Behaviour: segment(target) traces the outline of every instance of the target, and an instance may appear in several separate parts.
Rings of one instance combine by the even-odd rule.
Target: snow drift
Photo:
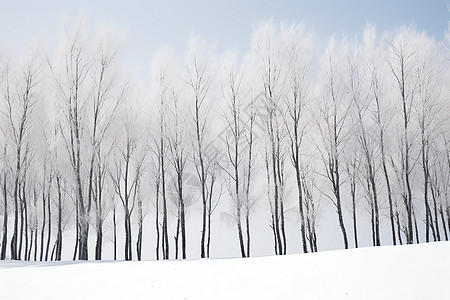
[[[404,246],[391,246],[333,251],[308,254],[240,259],[214,259],[179,261],[114,262],[110,261],[94,262],[28,262],[4,261],[0,263],[0,275],[1,299],[341,299],[442,299],[450,296],[450,242],[433,243]]]

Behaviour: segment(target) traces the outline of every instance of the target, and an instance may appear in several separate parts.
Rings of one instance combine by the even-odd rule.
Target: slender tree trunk
[[[61,177],[57,176],[56,179],[58,195],[58,214],[57,219],[58,217],[57,224],[57,230],[56,249],[56,260],[59,261],[61,260],[62,252],[62,192],[60,178]]]
[[[338,158],[334,158],[334,169],[336,181],[335,188],[335,192],[337,208],[338,218],[344,241],[344,245],[345,249],[348,249],[348,240],[345,226],[343,218],[343,214],[342,210],[340,192],[340,181],[339,176],[340,176],[338,164],[339,163]]]
[[[30,227],[30,235],[29,246],[27,256],[27,260],[30,261],[31,261],[31,256],[33,247],[34,239],[34,228],[32,227]]]
[[[101,206],[100,204],[97,209],[96,218],[96,238],[95,255],[95,259],[97,260],[101,260],[102,258],[102,251],[103,231],[103,224]]]
[[[47,212],[46,204],[45,183],[42,188],[42,209],[43,213],[42,222],[41,234],[40,249],[40,261],[43,261],[44,257],[44,246],[45,232],[46,216],[46,210]]]
[[[441,220],[443,227],[444,232],[445,240],[448,241],[448,234],[447,229],[445,225],[445,220],[443,212],[442,202],[440,205],[439,213],[440,213]]]
[[[424,129],[421,123],[422,131],[422,152],[422,161],[424,185],[424,195],[425,213],[426,217],[425,222],[426,238],[426,242],[430,242],[430,230],[432,226],[431,213],[431,211],[428,196],[429,175],[428,162],[428,158],[426,145],[427,141],[424,138]],[[434,238],[436,239],[436,237],[434,234]]]
[[[246,253],[245,249],[243,233],[241,222],[241,216],[240,209],[238,208],[236,217],[238,233],[239,243],[241,253],[241,257],[246,257]]]
[[[3,179],[3,198],[4,202],[3,219],[3,228],[2,226],[3,232],[2,241],[0,258],[1,260],[5,260],[6,256],[8,228],[8,208],[7,187],[7,183],[6,174],[4,174]]]
[[[245,222],[246,230],[247,249],[246,250],[247,257],[249,257],[251,256],[250,247],[251,243],[250,238],[250,221],[249,214],[250,216],[249,209],[247,209],[246,212]]]
[[[399,243],[400,245],[404,244],[402,242],[401,234],[401,230],[400,219],[398,209],[396,212],[396,215],[397,231]]]
[[[207,215],[207,228],[206,247],[206,258],[208,258],[210,257],[210,253],[211,235],[211,226],[212,220],[211,222],[212,208],[211,204],[212,205],[211,201],[212,195],[213,183],[211,183],[211,193],[210,193],[208,198]]]
[[[242,226],[242,219],[241,212],[243,205],[241,198],[241,194],[239,188],[239,154],[239,127],[237,119],[236,105],[234,101],[233,106],[233,114],[234,128],[232,128],[233,135],[234,141],[234,153],[231,153],[230,149],[228,149],[229,158],[233,154],[234,156],[231,162],[234,168],[234,193],[236,209],[236,222],[238,233],[239,245],[242,258],[246,257],[246,256]]]
[[[76,260],[78,252],[79,243],[80,237],[80,232],[79,228],[80,226],[79,217],[79,213],[78,202],[77,201],[75,202],[76,210],[75,208],[76,214],[76,220],[75,225],[76,231],[75,238],[75,243],[73,256],[73,260]]]
[[[101,260],[102,258],[103,231],[103,205],[102,201],[103,189],[102,179],[103,180],[101,172],[101,165],[98,169],[97,183],[95,184],[97,191],[95,196],[96,214],[96,235],[95,258],[97,260]]]
[[[177,221],[176,232],[174,237],[175,243],[175,259],[178,259],[179,246],[179,242],[180,224],[180,209],[178,206],[178,214]]]
[[[19,194],[20,214],[20,223],[19,238],[17,254],[17,259],[20,260],[22,259],[23,236],[24,234],[24,201],[21,194],[21,184],[19,184]]]
[[[54,245],[53,245],[50,257],[50,261],[54,261],[56,246],[57,248],[57,241],[55,241]]]
[[[247,251],[247,257],[251,257],[250,247],[251,243],[250,230],[250,214],[251,210],[250,197],[250,189],[252,169],[252,161],[253,139],[253,129],[255,117],[253,113],[250,117],[249,131],[249,135],[247,139],[248,147],[248,156],[247,175],[247,179],[245,193],[245,199],[246,203],[245,206],[246,210],[245,213],[246,229]]]
[[[25,230],[24,228],[25,237],[24,235],[25,243],[25,260],[29,260],[29,256],[28,258],[27,256],[29,245],[29,241],[28,234],[29,230],[28,219],[28,207],[26,194],[25,183],[24,183],[22,187],[22,195],[24,211],[24,219],[25,225],[24,223]]]
[[[392,238],[393,244],[395,247],[396,243],[396,238],[395,227],[394,214],[392,197],[391,188],[389,177],[387,170],[387,168],[384,153],[384,146],[382,146],[382,159],[383,171],[386,183],[388,197],[389,207],[389,216],[391,228]]]
[[[305,219],[303,209],[303,198],[301,181],[300,168],[299,162],[298,149],[296,153],[296,156],[294,162],[294,166],[296,174],[297,185],[298,197],[298,202],[300,218],[301,239],[302,241],[303,253],[307,253],[308,252],[307,247],[307,243],[305,229]]]
[[[375,229],[375,238],[376,246],[380,246],[381,245],[380,236],[379,214],[378,202],[378,198],[377,194],[375,181],[374,174],[371,177],[371,184],[373,196],[374,213]]]
[[[352,182],[351,192],[352,202],[352,210],[353,222],[353,226],[354,238],[355,248],[358,248],[358,243],[357,224],[356,203],[355,186],[355,184],[356,183]]]
[[[132,260],[132,258],[130,254],[131,242],[130,223],[130,216],[128,211],[126,207],[125,210],[125,223],[124,221],[125,227],[125,260]]]
[[[162,228],[163,242],[163,259],[165,260],[169,259],[169,250],[168,227],[168,212],[167,207],[166,190],[165,175],[166,169],[165,171],[164,150],[164,142],[162,136],[161,138],[160,144],[161,146],[160,152],[161,166],[161,182],[163,206],[163,224]]]
[[[376,234],[375,223],[374,208],[373,199],[371,199],[372,201],[370,202],[371,218],[371,222],[372,240],[372,244],[373,246],[377,246],[376,243]]]
[[[34,250],[35,248],[34,255],[34,261],[37,261],[38,251],[38,225],[37,216],[36,219],[35,223],[34,238]]]
[[[136,247],[137,257],[138,261],[141,261],[142,249],[142,239],[143,231],[142,208],[142,204],[139,204],[139,208],[138,206],[139,211],[139,215],[138,234],[137,238]]]
[[[278,250],[278,237],[275,230],[275,221],[273,213],[272,214],[272,220],[271,224],[272,223],[270,227],[272,228],[274,239],[274,245],[275,255],[279,255]]]
[[[281,240],[280,225],[279,216],[280,218],[279,205],[279,193],[277,175],[277,168],[276,170],[277,162],[277,158],[275,152],[275,146],[273,140],[272,143],[272,169],[273,173],[274,195],[274,230],[276,234],[277,248],[278,246],[277,252],[278,256],[283,254],[283,245]]]
[[[416,216],[414,209],[414,207],[412,211],[413,216],[414,226],[416,239],[416,243],[419,244],[420,242],[419,237],[418,226]]]
[[[281,217],[280,215],[281,221],[281,229],[283,245],[282,251],[283,255],[286,255],[287,251],[286,230],[285,232],[285,216],[284,207],[284,203],[283,199],[280,199],[280,207]]]
[[[186,228],[185,209],[185,205],[183,195],[182,178],[182,174],[180,174],[179,179],[178,177],[179,185],[180,209],[181,235],[182,257],[184,259],[186,259]]]
[[[160,249],[160,237],[159,218],[159,180],[158,183],[156,185],[156,194],[155,213],[155,220],[156,240],[156,248],[155,250],[156,260],[158,260],[160,259],[159,255]]]
[[[17,163],[18,165],[16,171],[16,175],[14,187],[14,215],[13,234],[11,240],[10,246],[11,248],[11,260],[15,260],[19,259],[17,255],[18,239],[18,230],[19,214],[19,210],[18,189],[18,181],[20,166],[20,160],[18,160]],[[19,154],[17,155],[20,155],[20,151]]]
[[[437,199],[436,201],[437,195],[435,195],[435,191],[434,191],[433,187],[431,187],[432,197],[433,200],[434,216],[435,225],[434,226],[436,234],[437,241],[441,241],[440,233],[439,228],[438,208]]]
[[[113,206],[113,214],[112,219],[113,217],[113,259],[116,260],[117,260],[117,231],[116,214],[116,208],[117,207]]]
[[[49,252],[51,239],[51,204],[50,191],[50,187],[51,183],[50,182],[48,187],[47,202],[48,220],[48,229],[47,227],[48,232],[46,248],[45,261],[49,260],[48,259]]]
[[[448,229],[450,232],[450,206],[447,206],[446,210],[447,218],[447,223]],[[445,227],[445,222],[444,225]]]
[[[34,243],[34,261],[37,261],[38,245],[38,232],[39,224],[37,212],[38,212],[38,206],[37,208],[38,202],[38,195],[36,190],[34,187],[33,194],[34,197],[33,202],[35,216],[34,223],[34,239],[33,237]]]

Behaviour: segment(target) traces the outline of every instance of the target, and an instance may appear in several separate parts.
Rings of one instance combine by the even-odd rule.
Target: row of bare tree
[[[346,218],[351,218],[354,246],[358,247],[358,221],[365,220],[370,224],[373,246],[380,246],[383,235],[389,235],[393,245],[420,242],[419,228],[424,225],[425,242],[447,239],[450,228],[449,59],[449,38],[439,43],[415,29],[405,27],[378,37],[374,28],[368,26],[360,43],[331,39],[321,57],[316,56],[318,47],[314,35],[298,25],[288,26],[265,22],[254,31],[250,51],[244,56],[229,54],[218,57],[209,46],[197,38],[191,40],[185,61],[178,63],[177,57],[166,50],[155,56],[150,84],[140,84],[136,76],[125,77],[120,65],[120,41],[112,35],[88,35],[81,24],[65,31],[58,48],[52,53],[35,46],[21,59],[1,58],[1,160],[0,180],[2,221],[0,259],[62,260],[63,232],[73,232],[73,259],[88,260],[91,235],[95,236],[95,260],[102,259],[105,234],[112,239],[114,260],[118,255],[118,222],[123,222],[124,258],[132,261],[135,248],[138,261],[142,258],[145,218],[149,211],[154,220],[155,259],[188,258],[187,243],[199,243],[201,258],[210,257],[213,214],[219,207],[231,219],[236,229],[236,244],[243,258],[251,255],[251,216],[261,210],[269,211],[274,254],[287,254],[287,212],[294,211],[298,217],[299,239],[303,252],[317,252],[317,227],[319,211],[329,203],[335,210],[345,249],[350,246]],[[200,242],[190,239],[189,212],[196,207],[201,211]],[[389,224],[390,233],[381,231],[381,223]]]

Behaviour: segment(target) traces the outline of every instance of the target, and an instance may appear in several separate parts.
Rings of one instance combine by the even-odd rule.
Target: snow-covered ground
[[[322,252],[314,254],[251,258],[247,259],[220,259],[177,261],[114,262],[110,261],[96,262],[51,262],[45,263],[0,261],[0,299],[341,299],[444,299],[450,297],[450,242],[441,242],[407,246],[368,248]]]

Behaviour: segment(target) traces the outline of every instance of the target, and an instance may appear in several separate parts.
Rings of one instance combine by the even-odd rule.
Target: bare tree
[[[3,203],[3,213],[2,236],[2,241],[0,257],[1,260],[5,260],[6,258],[7,241],[8,235],[8,192],[8,167],[6,166],[7,158],[7,146],[5,143],[2,157],[3,161],[3,165],[1,179],[1,187]]]
[[[178,232],[181,232],[181,242],[182,258],[186,260],[186,209],[187,205],[186,200],[186,194],[184,190],[184,175],[186,168],[188,156],[189,153],[187,147],[186,134],[186,115],[183,114],[183,106],[180,102],[180,97],[177,91],[175,89],[172,93],[173,102],[171,112],[171,126],[172,130],[169,136],[170,159],[175,175],[175,180],[174,180],[177,197],[178,221],[177,228],[176,247],[178,250]]]
[[[270,22],[261,25],[256,32],[253,41],[253,52],[257,63],[260,80],[261,88],[263,92],[264,110],[263,122],[265,123],[266,128],[265,158],[268,183],[268,194],[272,215],[272,228],[274,235],[275,249],[275,253],[279,255],[286,254],[286,244],[284,196],[284,191],[286,180],[284,171],[286,154],[286,132],[283,119],[285,113],[285,109],[281,102],[284,96],[283,91],[286,79],[283,70],[284,58],[280,40],[276,35],[276,30],[273,24]]]
[[[379,68],[380,61],[375,61],[374,57],[369,60],[369,71],[371,78],[371,89],[373,93],[373,98],[375,102],[375,107],[373,110],[374,119],[378,128],[378,141],[381,157],[381,164],[386,185],[389,207],[389,215],[393,245],[396,245],[395,218],[394,207],[391,183],[388,170],[388,160],[386,150],[386,144],[385,137],[389,123],[388,111],[386,110],[384,102],[386,102],[384,94],[384,82],[380,79],[382,78]],[[370,35],[370,28],[368,33]]]
[[[353,230],[355,248],[358,248],[359,244],[358,244],[357,221],[357,186],[358,176],[357,178],[360,163],[356,156],[360,155],[355,150],[347,163],[345,170],[349,179],[350,191],[352,202],[352,208]]]
[[[256,142],[255,126],[256,122],[256,107],[255,109],[257,98],[252,98],[252,100],[247,108],[248,116],[248,120],[246,125],[247,131],[245,135],[245,140],[247,148],[247,166],[243,173],[244,175],[244,200],[245,218],[246,238],[247,242],[246,249],[246,253],[247,257],[250,257],[251,253],[250,215],[253,209],[255,202],[250,196],[251,188],[251,184],[253,177],[253,173],[256,154],[254,149]]]
[[[419,126],[420,136],[421,160],[423,175],[423,186],[425,210],[426,242],[430,241],[430,230],[431,228],[434,240],[440,240],[440,235],[438,223],[438,218],[436,202],[436,191],[431,183],[431,171],[432,147],[436,144],[438,131],[442,124],[441,119],[439,97],[440,99],[441,83],[438,77],[439,64],[434,60],[436,55],[433,53],[436,47],[433,42],[426,37],[422,37],[420,56],[416,58],[415,76],[417,79],[417,100],[414,106]],[[435,209],[433,215],[430,203],[430,190]]]
[[[312,38],[310,34],[305,33],[303,28],[299,26],[293,26],[289,28],[282,28],[282,36],[286,45],[285,48],[287,76],[286,83],[288,89],[286,99],[287,112],[285,121],[289,139],[290,154],[292,163],[295,170],[298,195],[298,203],[300,218],[301,239],[304,253],[307,253],[307,244],[303,194],[301,168],[301,150],[304,134],[308,130],[307,125],[310,121],[305,113],[308,100],[312,96],[308,77],[312,61]]]
[[[9,66],[7,66],[6,73],[6,86],[3,94],[6,101],[3,112],[8,118],[11,141],[14,143],[15,159],[13,191],[14,215],[13,232],[11,240],[11,260],[20,259],[19,253],[22,251],[18,248],[19,236],[19,230],[20,196],[20,182],[26,178],[23,176],[24,164],[26,162],[27,146],[33,123],[33,116],[36,103],[38,100],[37,89],[39,81],[40,66],[37,52],[35,52],[26,62],[20,74],[16,79],[12,73]]]
[[[82,32],[82,25],[80,24],[70,31],[66,29],[63,44],[58,63],[55,67],[49,61],[49,65],[52,72],[59,100],[59,108],[64,118],[60,123],[60,128],[74,176],[74,189],[76,197],[76,201],[77,226],[78,230],[76,247],[78,247],[78,258],[81,260],[88,260],[88,254],[89,215],[91,202],[86,198],[83,179],[84,178],[83,157],[83,135],[85,127],[86,107],[91,89],[87,79],[92,66],[92,59],[85,39]]]
[[[376,155],[377,147],[376,148],[375,127],[370,123],[371,119],[367,117],[370,107],[370,99],[369,94],[365,92],[366,86],[364,86],[365,80],[364,75],[364,71],[358,64],[355,57],[348,57],[349,81],[347,89],[354,107],[354,112],[356,119],[356,123],[354,127],[357,128],[357,140],[364,158],[362,166],[364,169],[361,176],[365,177],[367,184],[367,193],[372,213],[373,235],[374,246],[380,246],[380,222],[377,185],[376,169],[376,163],[377,159]]]
[[[107,158],[112,148],[104,145],[104,140],[112,121],[117,108],[125,92],[126,85],[115,94],[114,87],[117,83],[115,72],[115,68],[117,57],[118,47],[109,45],[103,40],[98,47],[98,51],[91,70],[93,85],[93,100],[91,104],[91,123],[89,127],[91,148],[89,163],[88,200],[88,206],[90,209],[93,201],[96,214],[96,236],[95,259],[100,261],[102,254],[103,226],[104,214],[104,205],[102,200],[103,192],[106,176],[106,164]],[[102,151],[104,147],[107,151]]]
[[[125,238],[125,260],[132,260],[132,230],[131,217],[136,204],[136,201],[139,195],[139,188],[143,170],[143,165],[145,154],[145,143],[143,143],[143,137],[137,121],[138,115],[138,111],[129,105],[124,113],[123,128],[122,136],[120,137],[116,146],[116,152],[114,156],[114,167],[110,172],[111,178],[115,191],[121,202],[124,212]],[[126,101],[132,101],[128,99]]]
[[[153,139],[156,146],[156,150],[149,148],[152,149],[152,153],[156,155],[156,159],[151,160],[154,162],[151,164],[152,176],[153,181],[155,188],[155,198],[154,202],[155,208],[155,228],[156,234],[155,255],[155,259],[158,260],[160,259],[161,237],[161,231],[159,217],[160,219],[160,199],[161,173],[160,175],[161,167],[161,160],[159,155],[159,151],[158,142]],[[165,254],[163,252],[163,258],[165,258]]]
[[[317,239],[316,228],[318,211],[320,202],[314,195],[314,191],[316,188],[316,180],[314,176],[315,171],[311,169],[311,166],[307,165],[302,167],[301,178],[302,182],[302,186],[303,192],[305,196],[305,213],[306,237],[310,247],[310,252],[318,252]]]
[[[346,127],[351,105],[345,100],[343,76],[338,61],[342,58],[336,50],[335,40],[331,40],[325,55],[322,61],[323,67],[324,77],[323,96],[319,105],[319,109],[320,117],[317,122],[323,144],[323,148],[318,148],[324,166],[326,177],[329,181],[331,185],[332,197],[324,193],[332,202],[336,208],[339,225],[343,235],[344,247],[348,249],[348,239],[343,216],[341,193],[341,175],[342,171],[341,160],[345,140],[347,137]]]
[[[233,62],[227,68],[224,81],[222,84],[222,93],[226,103],[226,111],[224,111],[224,116],[226,120],[228,132],[226,138],[227,160],[227,164],[221,167],[229,177],[228,191],[233,202],[233,209],[236,211],[232,214],[237,226],[239,246],[242,257],[247,257],[246,244],[244,237],[242,222],[245,202],[245,182],[241,182],[245,168],[247,168],[243,155],[245,144],[243,146],[243,142],[246,132],[246,124],[244,123],[242,110],[243,106],[241,95],[241,91],[242,75],[236,71]]]
[[[210,104],[208,94],[212,80],[212,63],[206,55],[201,52],[207,50],[200,47],[198,39],[193,39],[191,42],[187,65],[187,73],[186,83],[192,93],[191,97],[194,103],[193,110],[193,121],[194,125],[193,142],[193,159],[198,178],[202,204],[202,225],[200,246],[201,258],[208,258],[208,236],[210,236],[210,221],[209,217],[212,210],[210,203],[213,196],[211,193],[213,191],[214,179],[210,173],[212,171],[212,156],[206,153],[208,115],[210,110]]]
[[[417,49],[413,44],[414,34],[413,29],[403,27],[397,32],[396,36],[389,41],[389,52],[388,63],[397,85],[399,97],[402,125],[401,147],[402,167],[402,181],[404,181],[404,200],[406,211],[407,219],[406,236],[408,245],[413,243],[413,205],[411,181],[412,163],[411,153],[413,142],[411,130],[411,121],[413,109],[413,102],[416,92],[417,86],[417,82],[413,75],[416,63]]]
[[[156,187],[156,201],[155,199],[156,217],[155,223],[157,234],[156,257],[159,260],[160,230],[159,218],[160,216],[160,202],[162,205],[162,230],[161,234],[162,258],[165,259],[169,259],[169,251],[168,220],[167,184],[168,168],[168,162],[166,158],[168,151],[167,130],[168,132],[167,117],[167,107],[170,95],[170,81],[168,71],[168,65],[164,63],[157,64],[155,77],[156,85],[156,98],[158,109],[158,133],[153,136],[154,145],[153,152],[156,156],[157,162],[154,166],[155,173],[154,175]]]

